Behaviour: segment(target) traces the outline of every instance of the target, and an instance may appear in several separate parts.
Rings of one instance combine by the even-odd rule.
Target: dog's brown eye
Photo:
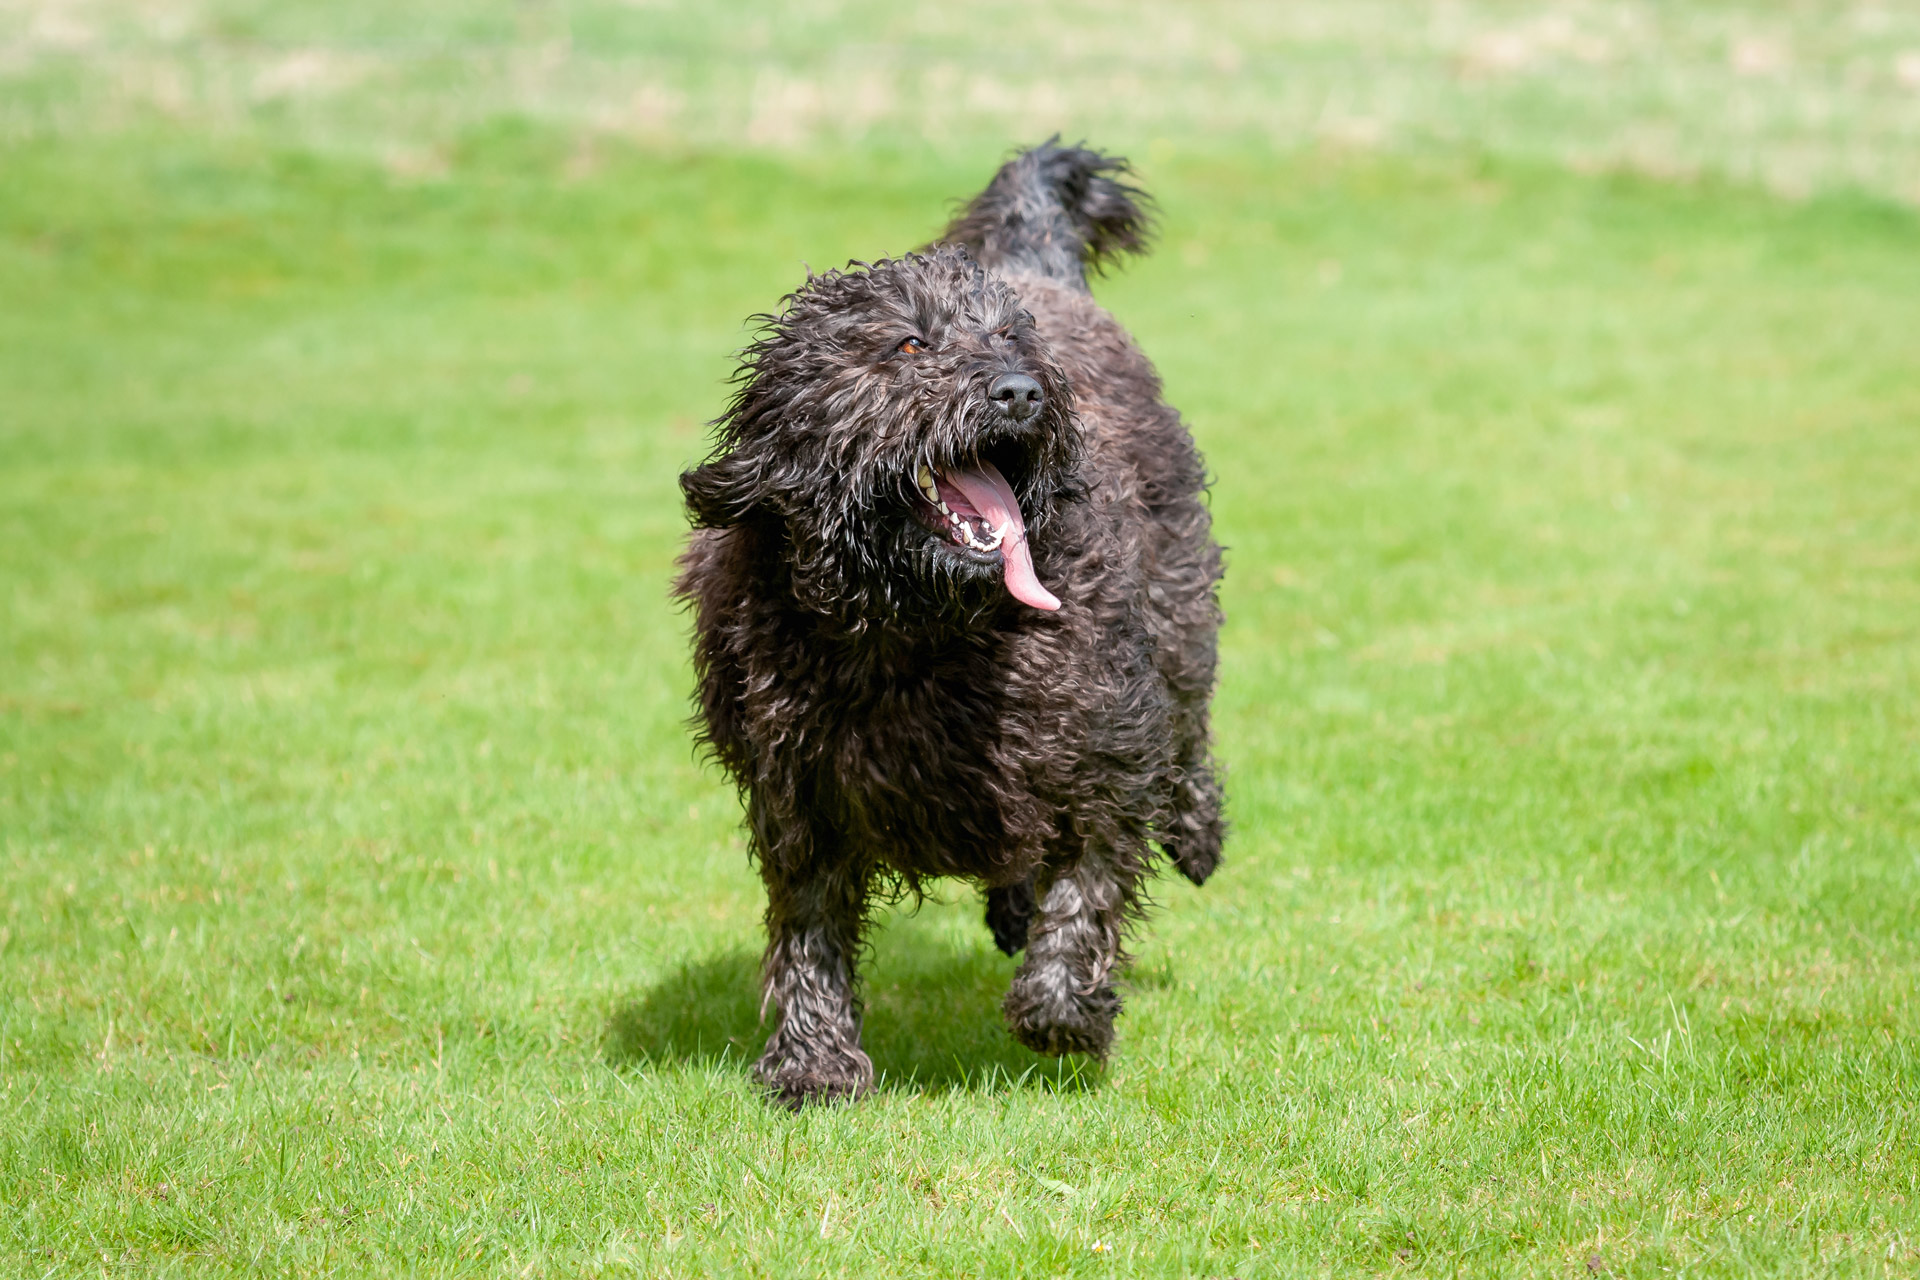
[[[897,348],[899,353],[912,355],[922,353],[926,348],[924,341],[918,337],[909,337],[901,342]]]

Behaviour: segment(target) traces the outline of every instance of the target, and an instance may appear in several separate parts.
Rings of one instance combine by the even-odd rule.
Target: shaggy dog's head
[[[1035,574],[1030,548],[1065,502],[1076,496],[1077,439],[1068,384],[1014,293],[955,247],[942,248],[810,278],[746,351],[736,378],[740,388],[717,426],[716,452],[680,480],[696,526],[755,526],[782,542],[782,568],[801,604],[858,621],[964,622],[1013,599],[1038,610],[1060,607]]]

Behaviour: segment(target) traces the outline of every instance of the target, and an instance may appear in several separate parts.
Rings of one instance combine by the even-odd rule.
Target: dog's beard
[[[937,470],[922,462],[917,470],[915,515],[937,536],[946,539],[958,553],[990,563],[997,560],[1005,590],[1024,605],[1047,611],[1059,610],[1062,602],[1042,584],[1035,573],[1024,516],[1012,487],[994,463],[982,459],[970,466]]]

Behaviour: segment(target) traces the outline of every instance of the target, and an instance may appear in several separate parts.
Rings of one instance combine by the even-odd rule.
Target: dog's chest
[[[998,880],[1022,870],[1035,841],[1028,830],[1032,805],[1016,769],[1009,768],[1003,747],[1009,728],[1011,694],[993,663],[974,653],[901,662],[868,671],[864,681],[834,691],[822,704],[833,709],[818,722],[816,783],[847,837],[866,847],[868,853],[905,871],[929,875],[966,875]]]

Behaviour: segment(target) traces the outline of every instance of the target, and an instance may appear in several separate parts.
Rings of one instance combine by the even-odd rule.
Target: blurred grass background
[[[1920,968],[1918,625],[1920,9],[1908,4],[882,6],[55,4],[0,4],[0,1259],[16,1274],[1506,1274],[1909,1274],[1920,1259],[1914,992]],[[727,790],[688,749],[683,624],[664,601],[681,522],[673,474],[701,450],[743,322],[816,268],[922,243],[1011,147],[1058,130],[1134,156],[1164,213],[1158,251],[1099,288],[1160,366],[1218,473],[1214,511],[1231,553],[1218,718],[1236,828],[1229,867],[1201,893],[1167,883],[1108,1068],[1039,1062],[1006,1039],[995,1007],[1008,975],[964,890],[886,923],[871,966],[868,1041],[888,1087],[862,1107],[789,1118],[753,1097],[758,896]]]
[[[1010,143],[1056,130],[1166,148],[1294,147],[1319,140],[1364,147],[1460,146],[1593,169],[1627,168],[1668,176],[1718,174],[1797,196],[1848,185],[1910,201],[1920,198],[1920,17],[1912,3],[1548,3],[1394,0],[1279,5],[1233,0],[1158,5],[1144,0],[907,6],[863,0],[808,0],[786,5],[691,5],[662,0],[293,5],[266,0],[9,0],[0,67],[10,79],[0,125],[13,138],[109,132],[165,121],[218,135],[378,153],[399,173],[434,173],[463,132],[509,115],[577,132],[589,167],[591,139],[624,139],[651,146],[824,151],[889,145],[950,158],[1000,154]]]

